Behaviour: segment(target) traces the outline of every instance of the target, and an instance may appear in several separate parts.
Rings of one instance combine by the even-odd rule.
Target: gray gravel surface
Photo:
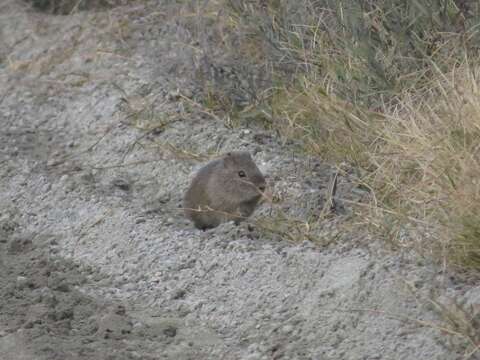
[[[172,16],[180,5],[166,1],[134,2],[104,12],[87,11],[65,16],[55,16],[32,11],[18,1],[0,2],[0,136],[0,286],[0,347],[3,359],[437,359],[462,359],[472,349],[467,340],[439,329],[447,324],[428,299],[456,300],[479,305],[478,287],[463,283],[408,251],[389,251],[383,239],[374,239],[360,232],[348,233],[343,225],[350,220],[349,201],[361,201],[361,193],[344,173],[339,179],[338,200],[343,210],[313,234],[321,245],[305,239],[295,243],[278,234],[264,231],[254,221],[272,215],[272,208],[265,204],[254,215],[251,223],[238,226],[228,223],[207,232],[198,231],[181,216],[181,196],[194,172],[210,156],[230,150],[249,150],[281,200],[279,207],[291,217],[301,218],[321,210],[334,167],[301,155],[293,144],[285,143],[266,130],[252,126],[231,127],[223,120],[213,118],[178,94],[194,98],[201,93],[193,80],[198,69],[198,52],[192,34]],[[478,351],[469,358],[480,358]]]

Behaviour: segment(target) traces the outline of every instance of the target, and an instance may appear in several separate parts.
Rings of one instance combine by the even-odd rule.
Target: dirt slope
[[[295,144],[286,144],[260,127],[233,127],[198,110],[196,105],[179,96],[177,89],[193,99],[200,91],[193,80],[199,68],[199,50],[190,33],[173,16],[180,5],[159,1],[131,3],[105,12],[85,11],[62,17],[31,11],[19,2],[7,1],[0,4],[0,138],[0,269],[0,347],[3,359],[415,359],[460,359],[473,348],[464,337],[451,335],[448,325],[427,299],[478,303],[480,290],[448,277],[439,269],[410,253],[386,251],[383,239],[372,239],[364,234],[338,233],[349,217],[348,201],[358,201],[363,195],[345,175],[339,178],[338,200],[344,210],[315,234],[325,245],[319,246],[309,241],[293,243],[256,228],[226,224],[207,232],[199,232],[184,220],[179,210],[181,195],[201,161],[192,155],[243,149],[249,150],[284,200],[280,206],[294,217],[322,208],[333,167],[296,154]],[[271,214],[266,205],[255,216]]]

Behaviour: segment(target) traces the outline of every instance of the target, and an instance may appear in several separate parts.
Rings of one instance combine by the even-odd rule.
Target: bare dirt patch
[[[104,13],[80,12],[64,17],[33,13],[11,2],[1,9],[0,34],[9,51],[0,64],[0,180],[1,263],[0,344],[7,359],[349,359],[459,359],[477,356],[478,341],[456,320],[442,318],[433,303],[471,305],[478,304],[478,288],[452,276],[406,249],[387,250],[382,242],[361,231],[348,232],[353,210],[349,204],[360,201],[365,194],[349,176],[354,169],[345,168],[339,173],[337,195],[338,213],[322,218],[318,216],[328,197],[329,180],[338,169],[302,154],[294,141],[287,142],[260,126],[233,123],[214,116],[199,105],[204,94],[194,81],[201,49],[188,29],[177,20],[180,5],[153,1],[125,5]],[[230,150],[249,150],[262,171],[271,177],[279,203],[263,206],[246,226],[222,225],[212,231],[198,232],[183,217],[180,207],[182,195],[194,171],[210,156]],[[273,228],[262,227],[262,221],[276,220]],[[295,227],[282,229],[287,220]]]

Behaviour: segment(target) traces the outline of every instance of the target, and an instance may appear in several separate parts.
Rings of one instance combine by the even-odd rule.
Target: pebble
[[[22,276],[18,276],[16,280],[17,284],[19,288],[22,288],[26,286],[28,282],[28,279],[26,277]]]
[[[281,330],[283,333],[287,334],[292,332],[294,328],[292,325],[288,324],[288,325],[283,326]]]

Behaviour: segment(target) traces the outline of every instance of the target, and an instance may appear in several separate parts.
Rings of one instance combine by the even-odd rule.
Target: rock
[[[131,187],[131,181],[125,178],[117,178],[113,180],[112,181],[112,186],[116,187],[123,191],[130,191]]]

